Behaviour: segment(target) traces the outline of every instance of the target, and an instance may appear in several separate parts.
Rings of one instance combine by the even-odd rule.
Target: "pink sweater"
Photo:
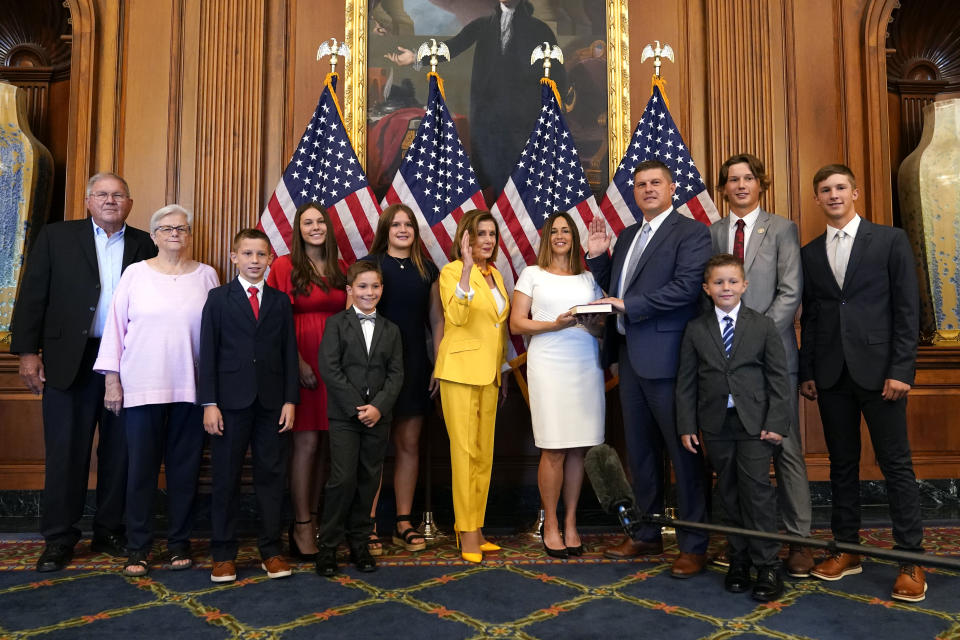
[[[209,290],[219,285],[219,279],[214,269],[204,263],[191,273],[174,276],[160,273],[142,261],[129,266],[124,272],[114,293],[94,370],[102,373],[119,372],[123,393],[123,407],[180,402],[196,403],[196,381],[201,315]]]

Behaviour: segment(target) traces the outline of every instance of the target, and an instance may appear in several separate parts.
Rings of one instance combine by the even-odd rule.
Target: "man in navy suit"
[[[248,447],[252,448],[253,478],[260,514],[259,549],[263,568],[271,579],[290,576],[292,571],[282,556],[280,537],[282,508],[290,431],[293,427],[296,405],[299,401],[298,378],[298,356],[291,303],[287,295],[265,284],[264,275],[272,259],[268,237],[257,229],[243,229],[234,238],[231,259],[240,272],[236,279],[210,291],[202,313],[198,395],[204,408],[203,427],[210,435],[212,483],[211,512],[212,527],[211,552],[214,563],[211,580],[218,583],[236,580],[235,560],[238,549],[236,534],[242,465]]]
[[[922,553],[923,534],[918,489],[912,465],[906,418],[907,396],[914,379],[919,326],[919,298],[914,256],[903,229],[870,223],[855,211],[859,192],[851,169],[838,164],[822,167],[813,178],[815,198],[826,216],[826,232],[805,245],[801,252],[804,282],[801,324],[800,374],[802,396],[818,402],[829,459],[833,501],[831,529],[837,542],[859,543],[860,515],[859,465],[861,450],[861,414],[865,420],[886,485],[896,549]],[[923,570],[914,564],[901,564],[891,598],[910,602],[923,601],[927,588]],[[817,578],[833,581],[862,571],[860,555],[835,552],[809,572]]]
[[[12,334],[11,353],[20,355],[20,377],[31,392],[41,394],[45,451],[45,475],[40,528],[46,544],[35,566],[38,572],[59,571],[70,561],[81,533],[76,525],[83,515],[93,439],[98,431],[96,510],[93,520],[92,551],[119,556],[126,556],[123,520],[126,493],[127,447],[122,420],[104,408],[104,376],[92,370],[115,287],[123,270],[132,263],[155,256],[158,251],[149,234],[125,224],[133,203],[126,180],[113,173],[98,173],[88,180],[85,203],[91,218],[44,225],[28,257],[11,323]]]
[[[687,322],[697,314],[704,268],[712,254],[711,239],[708,227],[676,212],[670,203],[676,188],[671,169],[657,160],[638,163],[633,176],[634,197],[643,214],[643,220],[621,232],[611,258],[607,253],[611,240],[603,220],[596,216],[589,227],[587,264],[600,285],[611,297],[603,301],[611,303],[618,313],[607,322],[603,359],[606,364],[619,361],[620,391],[630,470],[639,509],[645,513],[662,513],[664,504],[663,449],[667,450],[674,467],[681,519],[699,522],[706,520],[703,457],[683,449],[676,431],[674,395],[681,340]],[[674,577],[685,578],[703,571],[708,537],[704,533],[682,530],[677,534],[680,552],[670,571]],[[628,539],[604,552],[607,557],[624,558],[663,552],[659,526],[645,524],[637,540]]]

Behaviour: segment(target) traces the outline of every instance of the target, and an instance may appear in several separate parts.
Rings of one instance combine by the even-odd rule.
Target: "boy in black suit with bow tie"
[[[401,337],[397,326],[375,312],[382,290],[382,273],[376,264],[362,260],[353,264],[347,271],[347,292],[354,300],[353,306],[331,317],[326,324],[319,354],[319,372],[328,390],[328,405],[331,471],[325,490],[324,506],[319,531],[319,550],[316,561],[317,574],[330,577],[337,572],[336,550],[345,533],[350,547],[350,559],[360,571],[371,572],[377,567],[366,545],[371,530],[370,511],[380,480],[382,464],[387,448],[391,411],[401,388],[403,376]]]
[[[773,320],[741,304],[741,297],[748,287],[742,261],[730,254],[717,254],[707,262],[703,286],[715,307],[687,324],[681,348],[676,390],[677,429],[684,447],[695,454],[698,428],[707,444],[708,457],[718,476],[717,496],[733,526],[776,533],[776,494],[769,477],[770,463],[793,421],[789,372],[785,350]],[[778,557],[780,543],[729,535],[730,565],[725,581],[726,589],[737,594],[751,588],[751,565],[757,568],[757,578],[750,595],[763,603],[779,598],[783,590]]]
[[[260,513],[258,545],[264,570],[271,579],[289,576],[293,573],[281,554],[281,519],[289,441],[298,401],[298,356],[291,304],[287,295],[265,284],[264,276],[272,258],[268,236],[257,229],[244,229],[237,233],[232,243],[231,260],[238,269],[238,278],[210,291],[202,313],[198,396],[204,408],[203,425],[210,437],[212,476],[211,520],[212,526],[211,552],[214,564],[210,579],[216,583],[236,581],[235,560],[238,548],[236,532],[242,466],[248,446],[252,451],[254,485]]]

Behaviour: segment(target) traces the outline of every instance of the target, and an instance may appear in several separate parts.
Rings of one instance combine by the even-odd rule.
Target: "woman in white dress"
[[[585,327],[570,311],[571,307],[595,301],[603,295],[590,272],[585,270],[577,227],[567,212],[556,212],[543,224],[537,264],[524,269],[515,286],[510,325],[512,333],[532,336],[528,348],[527,370],[531,416],[536,446],[542,450],[537,477],[545,516],[541,539],[548,555],[560,558],[582,554],[583,548],[576,524],[576,509],[583,480],[585,448],[604,442],[605,401],[603,371],[600,365],[597,335],[602,325],[602,316]],[[564,526],[561,531],[556,506],[562,496],[564,507]]]

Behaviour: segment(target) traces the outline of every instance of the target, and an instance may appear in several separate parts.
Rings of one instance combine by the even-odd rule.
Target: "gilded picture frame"
[[[588,176],[595,191],[603,192],[611,179],[628,145],[634,122],[630,122],[628,23],[627,0],[592,0],[605,6],[606,48],[606,144],[607,165],[605,175]],[[345,0],[346,41],[352,54],[346,64],[344,88],[344,119],[347,130],[362,165],[369,172],[368,121],[368,76],[371,16],[369,0]],[[443,75],[442,66],[438,71]],[[603,173],[602,169],[593,173]]]

